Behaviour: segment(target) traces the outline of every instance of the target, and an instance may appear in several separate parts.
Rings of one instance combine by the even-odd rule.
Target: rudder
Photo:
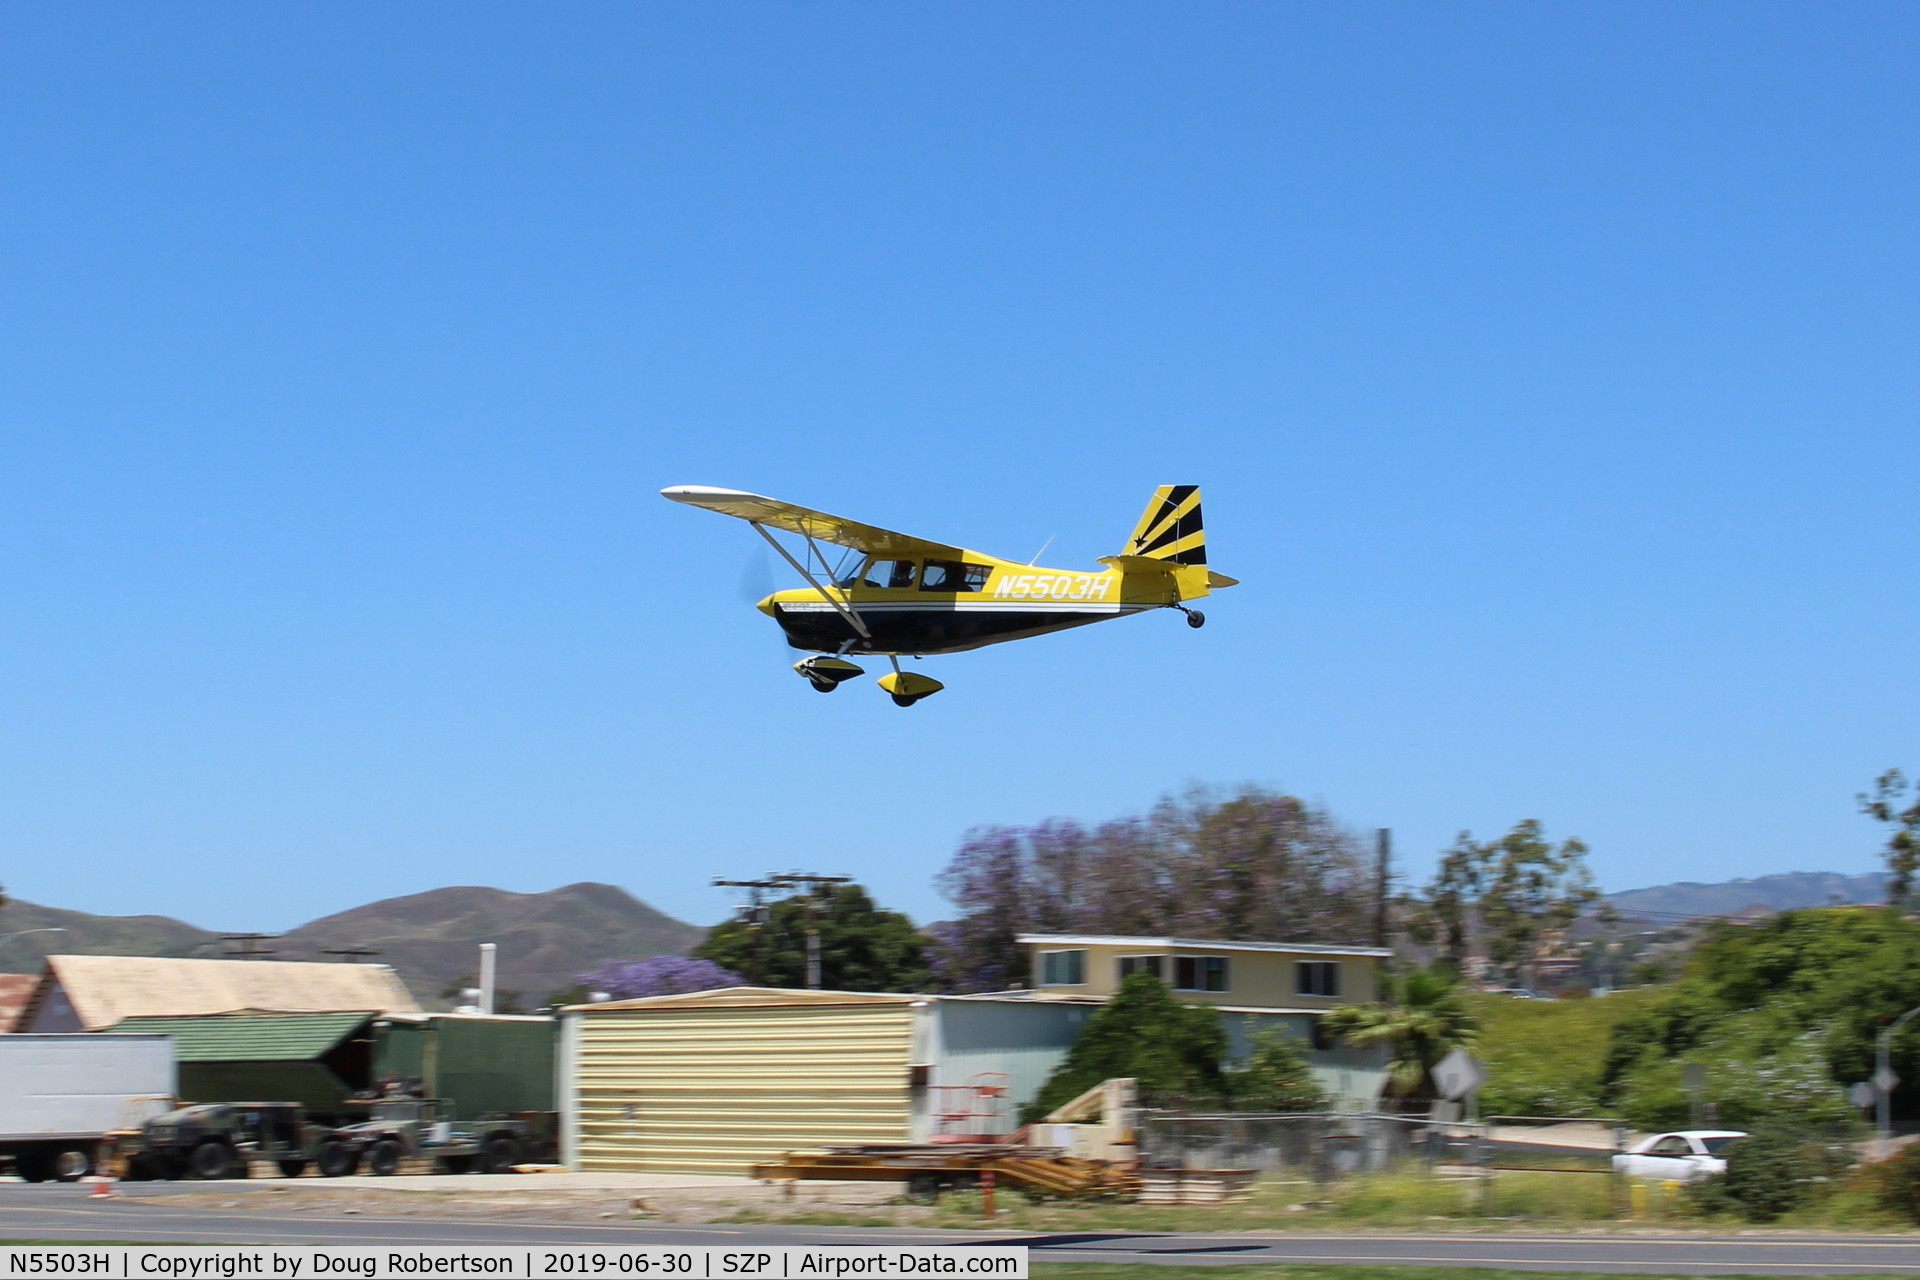
[[[1200,490],[1198,485],[1163,485],[1155,490],[1125,546],[1125,554],[1143,556],[1176,564],[1205,566],[1206,560]]]

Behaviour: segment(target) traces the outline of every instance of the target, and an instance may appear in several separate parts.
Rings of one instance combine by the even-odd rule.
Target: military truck
[[[286,1102],[198,1104],[176,1108],[146,1122],[128,1152],[125,1176],[128,1180],[220,1179],[247,1176],[250,1159],[272,1160],[284,1177],[300,1177],[331,1130],[308,1122],[302,1104]]]
[[[369,1120],[334,1129],[321,1143],[316,1154],[316,1167],[325,1176],[347,1176],[364,1167],[375,1176],[393,1175],[404,1158],[419,1156],[433,1159],[440,1170],[450,1173],[505,1173],[537,1153],[540,1136],[527,1121],[503,1116],[467,1121],[443,1119],[453,1110],[445,1100],[414,1097],[386,1097],[368,1102]]]

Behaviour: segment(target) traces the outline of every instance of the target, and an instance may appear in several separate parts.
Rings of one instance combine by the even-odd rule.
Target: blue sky
[[[1920,296],[1920,10],[1901,4],[107,4],[0,8],[0,879],[18,897],[270,930],[377,897],[463,882],[526,890],[604,879],[698,922],[728,906],[709,878],[793,867],[852,873],[921,920],[943,911],[930,880],[969,826],[1122,814],[1191,783],[1261,782],[1320,800],[1357,827],[1391,826],[1414,874],[1462,827],[1490,835],[1527,816],[1588,840],[1605,886],[1876,865],[1877,836],[1850,799],[1885,767],[1920,768],[1914,729]],[[751,531],[655,496],[668,483],[742,487],[1005,555],[1079,568],[1116,549],[1155,484],[1202,483],[1215,567],[1243,579],[1195,633],[1169,612],[924,664],[949,690],[904,712],[864,681],[823,699],[792,676],[773,625],[739,602]]]

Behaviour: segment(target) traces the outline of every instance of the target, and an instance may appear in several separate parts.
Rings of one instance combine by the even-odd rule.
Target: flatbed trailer
[[[1140,1182],[1130,1171],[1105,1162],[1067,1157],[1059,1147],[1032,1147],[1003,1144],[875,1144],[857,1147],[830,1147],[821,1152],[786,1152],[780,1162],[752,1165],[752,1176],[761,1180],[900,1181],[915,1195],[977,1187],[982,1173],[992,1171],[997,1183],[1040,1196],[1081,1199],[1096,1198],[1129,1199],[1138,1194]]]

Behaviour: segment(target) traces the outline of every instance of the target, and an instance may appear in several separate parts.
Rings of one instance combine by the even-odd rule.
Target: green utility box
[[[485,1114],[555,1111],[555,1060],[558,1020],[545,1017],[448,1014],[414,1016],[388,1015],[374,1022],[373,1076],[375,1085],[418,1080],[421,1096],[445,1100],[452,1110],[443,1119],[474,1120]]]

